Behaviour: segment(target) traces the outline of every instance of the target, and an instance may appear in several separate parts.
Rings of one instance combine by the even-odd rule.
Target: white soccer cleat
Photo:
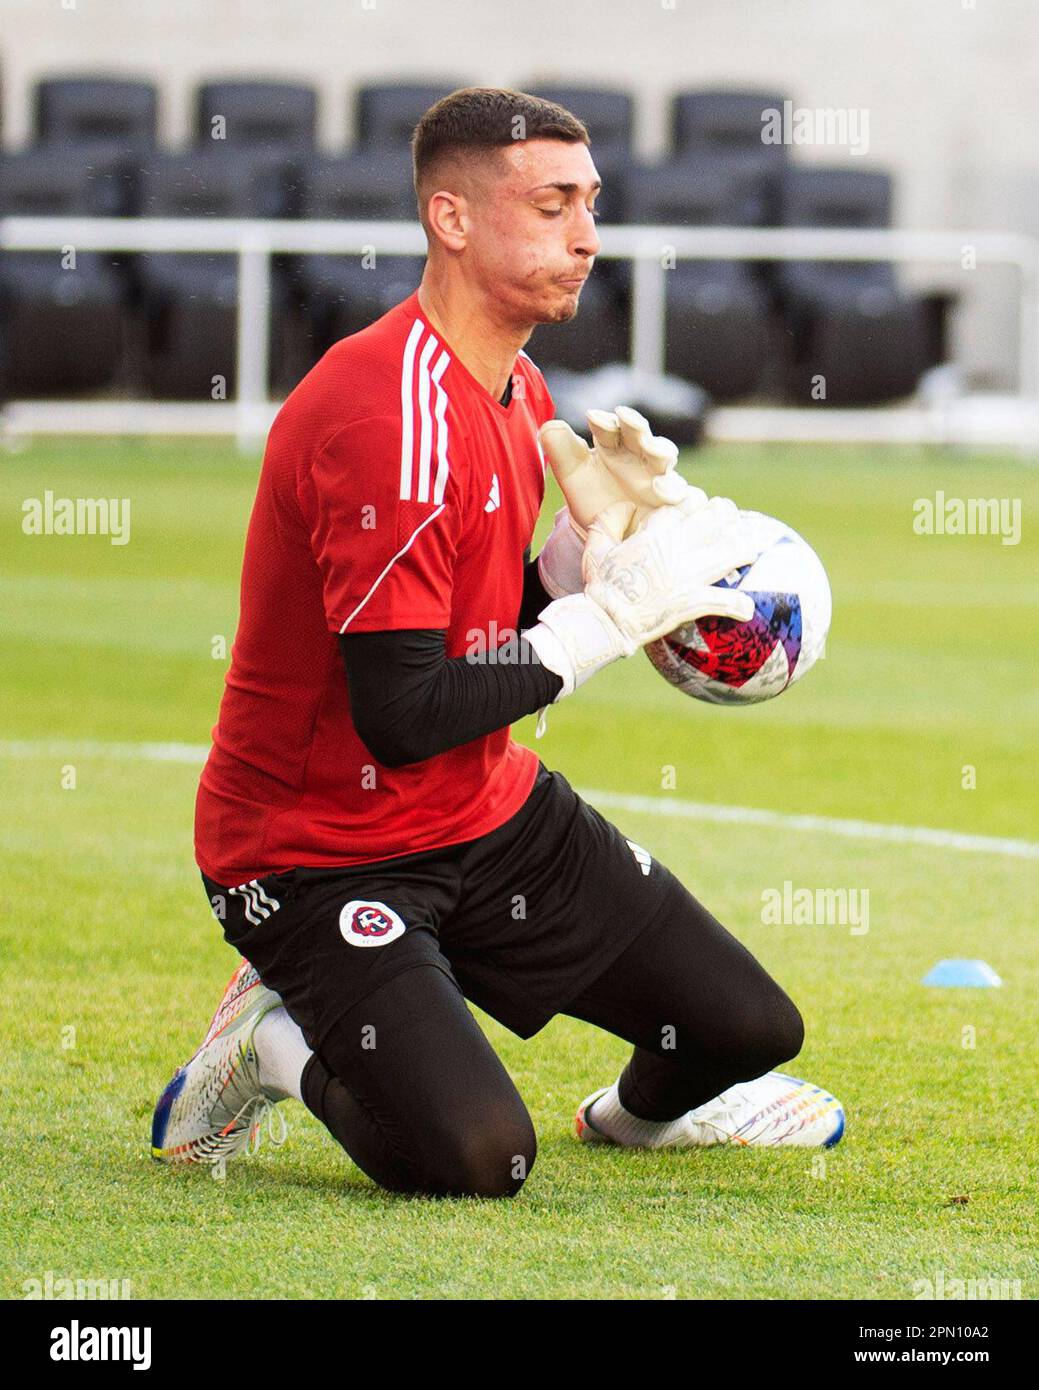
[[[606,1093],[611,1087],[600,1087],[584,1099],[578,1107],[575,1117],[575,1130],[578,1138],[585,1143],[610,1143],[615,1142],[594,1128],[590,1120],[586,1118],[586,1112],[590,1109],[594,1102]]]
[[[675,1135],[668,1140],[666,1147],[709,1147],[726,1144],[760,1147],[785,1146],[831,1148],[839,1142],[845,1129],[845,1113],[839,1101],[831,1094],[807,1081],[773,1070],[759,1078],[737,1084],[683,1116]],[[612,1088],[607,1087],[590,1094],[576,1111],[576,1133],[583,1142],[613,1142],[608,1136],[595,1128],[593,1102]]]
[[[733,1086],[716,1098],[689,1112],[686,1118],[691,1145],[704,1147],[728,1143],[749,1146],[833,1147],[844,1134],[845,1114],[840,1102],[827,1091],[804,1080],[778,1071],[772,1071],[759,1078]]]
[[[152,1155],[157,1160],[173,1164],[201,1163],[216,1166],[243,1151],[254,1153],[258,1150],[264,1121],[272,1144],[283,1143],[286,1130],[281,1112],[275,1110],[275,1101],[283,1097],[270,1095],[260,1086],[259,1065],[253,1038],[257,1024],[269,1011],[283,1006],[279,996],[264,986],[253,966],[245,960],[231,978],[202,1043],[191,1059],[174,1074],[155,1107],[152,1126]]]

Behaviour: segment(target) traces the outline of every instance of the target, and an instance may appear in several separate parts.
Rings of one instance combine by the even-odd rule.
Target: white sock
[[[253,1037],[259,1065],[260,1085],[276,1100],[290,1098],[302,1100],[301,1083],[303,1069],[312,1054],[298,1026],[282,1005],[265,1014],[257,1024]]]
[[[593,1128],[620,1145],[656,1149],[676,1142],[687,1136],[686,1116],[674,1120],[658,1122],[639,1118],[625,1109],[619,1100],[618,1085],[615,1083],[585,1111],[585,1119]]]

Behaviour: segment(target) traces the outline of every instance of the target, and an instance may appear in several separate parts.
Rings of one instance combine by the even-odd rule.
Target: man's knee
[[[749,1080],[761,1075],[796,1057],[804,1042],[804,1023],[798,1008],[779,986],[770,981],[768,987],[740,999],[738,1006],[720,1011],[706,1031],[702,1028],[679,1031],[677,1049],[671,1054],[681,1070],[689,1070],[694,1077],[701,1068],[700,1059],[706,1049],[714,1063],[732,1071],[734,1079]]]
[[[519,1191],[530,1172],[536,1158],[536,1137],[529,1117],[524,1108],[520,1114],[514,1108],[501,1113],[476,1113],[458,1123],[445,1126],[429,1136],[425,1149],[421,1181],[422,1189],[436,1195],[471,1196],[497,1198],[513,1196]]]
[[[734,1039],[734,1045],[747,1079],[757,1077],[795,1058],[803,1046],[805,1032],[803,1019],[797,1007],[780,987],[775,985],[768,997],[761,1001],[761,1005],[747,1021],[741,1035]]]

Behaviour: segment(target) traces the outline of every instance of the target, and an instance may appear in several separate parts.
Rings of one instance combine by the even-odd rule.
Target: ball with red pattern
[[[653,665],[670,683],[693,697],[710,703],[749,704],[772,698],[802,677],[822,654],[831,618],[831,595],[824,568],[813,550],[795,531],[775,519],[756,512],[741,513],[752,531],[758,558],[719,582],[721,587],[735,587],[752,596],[755,606],[754,616],[746,622],[708,615],[680,628],[644,648]]]

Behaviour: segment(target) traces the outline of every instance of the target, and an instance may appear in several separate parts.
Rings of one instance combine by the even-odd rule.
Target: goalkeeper
[[[336,343],[286,400],[271,430],[245,546],[239,628],[196,809],[196,855],[208,899],[228,941],[243,955],[199,1049],[166,1086],[153,1115],[152,1153],[168,1163],[220,1163],[283,1131],[281,1101],[301,1100],[363,1171],[393,1192],[495,1196],[516,1194],[533,1167],[537,1142],[525,1104],[466,1003],[471,1001],[525,1039],[563,1012],[632,1043],[627,1067],[578,1107],[580,1139],[640,1147],[836,1143],[844,1113],[830,1094],[773,1069],[797,1055],[804,1037],[800,1013],[779,985],[666,867],[583,801],[563,776],[509,736],[518,718],[572,697],[597,672],[704,613],[747,618],[750,599],[715,582],[752,558],[735,504],[693,488],[675,472],[676,449],[633,410],[590,411],[591,448],[558,420],[542,376],[522,348],[535,325],[571,320],[599,246],[593,212],[599,184],[584,126],[561,106],[502,88],[453,92],[426,112],[412,139],[416,192],[430,251],[419,288],[366,329]],[[529,555],[549,463],[567,500],[539,557]]]

